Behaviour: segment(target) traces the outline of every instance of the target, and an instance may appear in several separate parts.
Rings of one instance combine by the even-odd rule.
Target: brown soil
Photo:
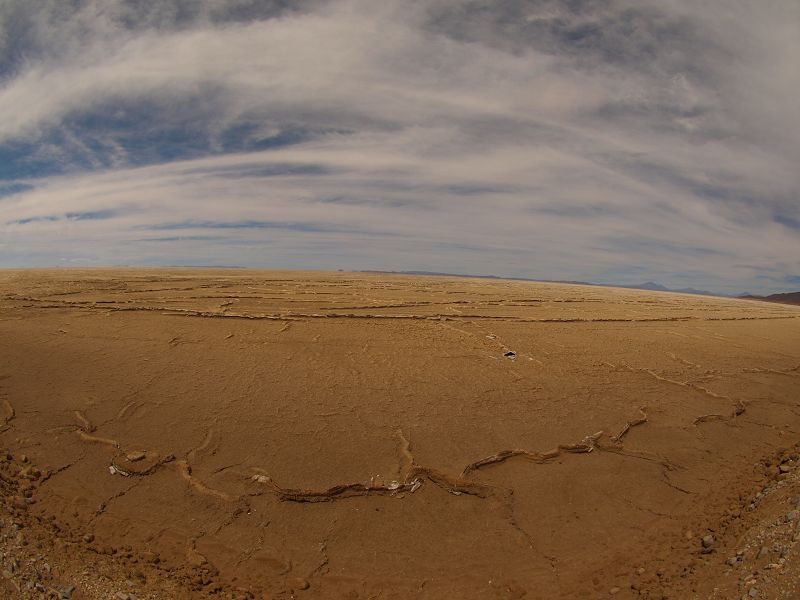
[[[800,500],[800,486],[794,468],[800,429],[800,308],[752,301],[555,284],[339,273],[119,269],[0,271],[0,418],[1,588],[9,597],[142,598],[662,598],[796,598],[798,571],[794,511]]]

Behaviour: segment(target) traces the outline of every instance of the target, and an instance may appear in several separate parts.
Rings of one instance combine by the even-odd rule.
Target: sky
[[[230,265],[270,268],[432,271],[627,284],[653,280],[674,288],[691,286],[723,293],[772,293],[800,288],[800,2],[725,0],[495,0],[0,0],[0,267],[124,265]]]

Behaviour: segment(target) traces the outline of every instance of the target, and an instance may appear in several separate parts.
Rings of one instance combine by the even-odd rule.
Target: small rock
[[[769,554],[769,550],[764,546],[765,547],[761,547],[756,557],[757,561],[765,557]]]
[[[751,587],[748,592],[748,596],[751,598],[755,598],[759,595],[759,591],[756,587]]]
[[[714,537],[711,535],[707,535],[703,537],[701,541],[704,548],[710,548],[714,543]]]
[[[639,575],[641,575],[645,573],[645,568],[641,567],[639,567],[638,569],[637,567],[636,573]]]
[[[120,591],[114,595],[115,600],[130,600],[130,595],[127,593]]]
[[[791,466],[790,466],[786,464],[781,464],[783,465],[780,465],[779,469],[781,473],[787,473],[791,471]]]
[[[726,563],[730,566],[734,566],[738,561],[738,557],[731,557],[727,559]]]
[[[93,534],[85,534],[82,539],[86,543],[91,543],[95,539]]]
[[[146,457],[146,453],[142,451],[133,451],[126,455],[127,460],[132,462],[136,462],[142,460]]]
[[[786,521],[789,522],[797,521],[800,517],[800,511],[796,510],[791,510],[793,511],[788,512],[786,516]]]
[[[133,569],[130,574],[132,579],[138,580],[141,581],[145,581],[146,577],[144,573],[139,569]]]
[[[309,582],[303,578],[296,578],[288,582],[293,589],[302,590],[307,590],[310,586]]]
[[[75,586],[70,585],[60,590],[60,595],[63,600],[69,600],[72,596],[75,590]]]
[[[609,592],[611,595],[615,595],[621,591],[619,587],[612,587],[609,591]]]

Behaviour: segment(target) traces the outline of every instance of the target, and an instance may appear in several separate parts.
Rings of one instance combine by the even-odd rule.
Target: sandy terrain
[[[206,597],[267,598],[798,598],[800,474],[794,471],[800,434],[800,308],[752,301],[555,284],[339,273],[120,269],[0,271],[0,489],[3,499],[0,533],[0,589],[11,597],[132,598]]]

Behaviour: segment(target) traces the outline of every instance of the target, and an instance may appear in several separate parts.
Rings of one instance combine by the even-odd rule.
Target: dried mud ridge
[[[598,450],[654,462],[662,467],[665,481],[672,487],[666,472],[678,468],[666,459],[648,452],[627,450],[622,442],[631,429],[648,422],[645,406],[639,408],[639,416],[627,421],[616,434],[607,435],[603,430],[586,436],[580,442],[560,444],[548,451],[539,452],[522,449],[506,449],[470,463],[456,476],[416,463],[412,454],[410,443],[401,431],[397,432],[400,443],[400,462],[398,479],[387,482],[354,482],[337,484],[325,489],[287,488],[280,486],[265,469],[251,467],[252,476],[247,477],[251,482],[265,487],[281,501],[309,503],[326,502],[360,496],[390,496],[403,498],[405,494],[416,492],[425,480],[455,495],[468,495],[483,498],[498,495],[509,495],[509,490],[503,490],[474,481],[468,477],[481,469],[518,457],[539,464],[550,462],[566,454],[587,454]],[[103,445],[115,451],[110,462],[110,473],[130,477],[143,477],[151,474],[161,467],[171,463],[179,475],[195,492],[226,502],[235,502],[245,499],[245,495],[235,495],[210,487],[192,474],[192,464],[197,454],[210,446],[212,433],[210,429],[201,445],[189,452],[185,458],[179,460],[172,455],[162,456],[153,451],[123,451],[116,440],[94,435],[95,427],[82,411],[74,411],[75,419],[78,424],[77,435],[85,442]],[[691,423],[695,426],[712,421],[731,422],[747,410],[743,400],[718,394],[693,382],[683,382],[667,378],[649,369],[635,368],[625,364],[604,363],[613,369],[645,374],[661,382],[690,389],[718,400],[726,400],[734,405],[729,414],[710,413],[697,416]],[[799,365],[779,374],[792,375],[800,369]],[[13,407],[4,399],[7,414],[13,414]],[[248,495],[261,495],[258,491]]]
[[[355,482],[338,484],[325,489],[287,488],[280,486],[265,469],[252,468],[251,482],[265,487],[282,501],[314,503],[332,501],[356,496],[385,495],[400,497],[415,492],[426,480],[454,495],[468,495],[484,498],[497,494],[506,495],[510,493],[469,479],[479,470],[515,458],[520,458],[540,464],[555,460],[565,454],[587,454],[596,450],[609,452],[655,462],[663,467],[665,480],[670,483],[666,471],[675,470],[675,466],[662,457],[645,452],[626,450],[622,441],[632,428],[646,423],[648,418],[644,407],[639,407],[639,416],[626,422],[616,434],[609,435],[604,441],[605,432],[601,431],[585,436],[580,442],[560,444],[548,451],[539,452],[516,448],[502,450],[468,464],[455,476],[434,468],[417,464],[411,452],[411,445],[401,431],[397,432],[400,443],[400,457],[399,476],[397,480],[365,483]],[[170,454],[162,456],[158,451],[124,450],[118,441],[95,433],[97,428],[81,410],[73,413],[77,425],[76,434],[83,442],[107,447],[112,453],[109,463],[109,473],[126,477],[145,477],[168,465],[197,493],[226,502],[234,502],[245,499],[247,495],[236,495],[211,487],[192,474],[192,466],[197,454],[210,446],[212,431],[208,431],[202,443],[180,460]],[[691,423],[695,426],[712,421],[731,422],[746,411],[744,401],[718,394],[694,382],[669,379],[649,369],[604,363],[612,369],[645,374],[663,383],[683,387],[719,400],[727,400],[735,405],[729,414],[710,413],[697,416]],[[15,415],[14,408],[0,390],[0,426],[7,427]],[[777,372],[784,375],[793,375],[800,369],[799,365],[792,369]],[[259,491],[248,495],[260,495]]]
[[[179,457],[161,454],[158,450],[136,449],[136,438],[123,444],[101,433],[110,421],[93,423],[85,412],[69,410],[66,414],[74,419],[76,426],[67,428],[68,433],[87,446],[94,446],[98,453],[108,457],[107,465],[112,476],[143,479],[157,472],[161,475],[171,477],[190,494],[209,498],[211,506],[218,502],[225,509],[224,522],[217,530],[203,531],[190,541],[186,553],[186,565],[209,567],[209,563],[198,550],[203,550],[198,541],[204,535],[216,535],[223,526],[230,525],[250,502],[249,497],[260,496],[285,502],[302,503],[334,502],[341,499],[369,496],[403,498],[417,491],[421,486],[432,485],[454,495],[468,495],[479,499],[494,498],[492,509],[500,506],[510,525],[519,531],[533,546],[532,537],[520,527],[515,517],[512,490],[485,484],[480,479],[484,470],[513,459],[543,465],[579,454],[584,455],[599,452],[608,452],[650,461],[663,467],[661,473],[667,485],[687,494],[699,494],[682,489],[671,482],[668,472],[678,468],[662,457],[654,454],[633,450],[627,445],[631,434],[638,443],[640,431],[644,442],[650,428],[637,428],[649,422],[646,407],[641,407],[636,416],[625,422],[618,430],[614,427],[588,435],[576,443],[559,444],[550,450],[541,452],[518,448],[505,449],[470,463],[459,472],[455,468],[447,472],[418,464],[415,460],[410,440],[401,430],[397,430],[399,463],[395,480],[372,480],[355,483],[341,483],[324,489],[286,488],[273,480],[269,471],[254,467],[246,472],[240,472],[241,479],[225,491],[211,486],[213,479],[204,480],[193,473],[192,465],[202,465],[201,452],[209,453],[214,431],[208,429],[200,445]],[[234,312],[227,309],[235,303],[227,302],[207,311],[173,308],[169,300],[127,300],[62,302],[58,300],[5,296],[16,305],[34,306],[52,313],[51,309],[67,309],[76,316],[119,311],[144,312],[154,315],[200,318],[264,319],[284,322],[275,324],[275,330],[282,326],[281,331],[296,327],[306,320],[339,319],[344,323],[349,319],[374,319],[378,320],[413,319],[420,323],[438,321],[434,326],[457,329],[464,320],[508,322],[561,323],[680,321],[731,321],[796,318],[798,316],[758,316],[710,317],[688,315],[649,318],[629,317],[627,311],[617,318],[554,318],[532,319],[510,315],[465,314],[453,307],[453,313],[437,314],[424,314],[418,307],[440,304],[456,305],[468,312],[480,312],[466,307],[467,302],[386,304],[382,305],[322,307],[309,309],[301,306],[298,312],[279,306],[276,311],[266,307],[264,312],[273,314],[247,314],[249,309]],[[671,370],[663,371],[658,368],[640,368],[623,364],[606,364],[614,370],[627,372],[622,379],[653,378],[648,383],[654,386],[676,386],[672,391],[680,391],[680,397],[688,399],[697,395],[698,407],[681,419],[684,430],[695,431],[699,437],[704,424],[715,422],[733,426],[738,417],[758,404],[736,398],[736,392],[728,396],[717,393],[709,381],[732,373],[708,369],[670,354],[672,358],[695,368],[704,374],[683,381],[689,374],[667,375]],[[0,432],[15,428],[16,412],[0,386]],[[744,368],[736,373],[767,373],[793,378],[800,375],[800,365],[790,369]],[[22,487],[15,489],[0,489],[5,494],[15,494],[12,504],[20,514],[26,510],[26,505],[35,501],[35,497],[24,496]],[[502,347],[504,356],[511,360],[525,358],[536,359],[508,348],[492,334],[485,337],[495,340]],[[22,465],[16,465],[14,469],[41,482],[45,481],[53,474],[46,472],[39,475]],[[95,516],[101,514],[112,501],[134,488],[140,481],[133,480],[128,488],[115,495],[101,505]],[[721,542],[722,538],[728,539],[724,529],[715,529],[714,551],[724,552]],[[698,543],[698,535],[690,541],[696,547],[696,553],[708,556],[709,547]],[[749,586],[741,591],[747,592],[754,577],[748,564],[741,581]],[[407,308],[407,314],[365,314],[366,312],[383,313],[390,308]],[[125,405],[116,416],[118,420],[141,401],[136,400]],[[643,590],[652,585],[655,591],[668,584],[654,579],[655,583],[643,585]],[[73,536],[81,546],[81,537],[88,547],[102,547],[97,543],[86,542],[86,536]],[[167,341],[171,347],[185,342],[178,336]],[[689,597],[688,588],[674,596],[670,588],[669,597]],[[661,594],[648,595],[644,593],[645,598],[662,598]],[[776,572],[772,565],[767,565],[765,573]],[[29,414],[19,406],[20,418]],[[352,314],[350,310],[364,310],[363,314]],[[5,467],[0,452],[0,472]],[[475,501],[476,506],[487,507],[487,504]],[[514,306],[514,304],[498,303],[497,306]],[[699,526],[693,524],[692,529],[695,533]],[[739,558],[737,565],[747,563]],[[694,416],[703,411],[716,411]],[[225,296],[236,300],[241,296]],[[170,597],[169,593],[155,597]],[[699,519],[705,519],[709,515],[701,515]],[[716,521],[709,526],[718,527]],[[596,429],[591,423],[587,428]],[[800,499],[796,507],[800,511]]]
[[[98,599],[159,600],[169,598],[219,598],[223,589],[217,568],[205,562],[164,562],[158,552],[134,550],[130,545],[112,546],[98,541],[93,534],[54,517],[36,514],[31,508],[49,475],[41,471],[23,454],[13,455],[0,447],[0,598],[39,599]],[[248,591],[237,596],[253,600],[256,596]]]
[[[29,509],[45,476],[24,456],[0,451],[0,562],[6,571],[0,581],[0,596],[26,598],[68,598],[74,593],[82,598],[135,597],[150,600],[161,598],[215,598],[234,588],[190,543],[185,563],[164,563],[157,552],[135,550],[128,546],[112,547],[97,541],[91,533],[49,517],[35,515]],[[684,542],[674,546],[682,551],[676,564],[663,570],[639,569],[629,577],[630,589],[640,598],[679,598],[702,597],[694,593],[698,582],[714,581],[715,589],[708,599],[751,598],[794,598],[798,580],[796,566],[800,556],[800,443],[758,464],[759,486],[748,494],[744,494],[719,522],[700,519],[688,525]],[[281,593],[267,597],[296,597],[296,591],[309,588],[308,579],[298,577],[285,580]],[[238,587],[227,596],[253,599],[261,596],[255,590]],[[630,427],[620,429],[621,436],[634,426],[632,420]],[[409,453],[402,453],[406,461],[413,461]],[[754,596],[749,591],[755,588],[759,593]]]
[[[91,434],[97,429],[82,411],[75,411],[74,416],[80,427],[75,431],[82,441],[106,446],[114,452],[110,461],[109,470],[112,475],[116,474],[126,477],[143,477],[151,474],[164,465],[172,464],[181,478],[192,488],[199,493],[228,502],[236,500],[234,496],[207,486],[193,475],[189,460],[194,458],[195,454],[207,447],[210,442],[210,432],[200,447],[190,451],[185,459],[178,460],[173,454],[162,456],[158,452],[133,450],[125,452],[116,440]]]
[[[588,454],[598,450],[650,461],[660,465],[666,473],[677,467],[662,457],[647,452],[627,450],[622,442],[632,428],[649,422],[644,407],[639,407],[639,416],[626,422],[616,434],[608,435],[601,431],[585,436],[579,443],[561,444],[548,451],[538,452],[521,449],[503,450],[470,463],[456,476],[417,463],[411,451],[411,444],[401,430],[397,431],[399,442],[399,478],[388,482],[371,480],[367,483],[342,483],[323,489],[287,488],[280,486],[265,469],[251,467],[252,475],[246,476],[249,482],[266,489],[281,501],[305,503],[329,502],[359,496],[390,496],[400,498],[415,492],[427,481],[454,495],[467,495],[482,498],[493,496],[508,497],[512,492],[475,481],[469,477],[482,469],[515,458],[520,458],[539,464],[550,462],[566,454]],[[156,451],[124,451],[116,440],[93,434],[95,427],[82,411],[75,411],[74,416],[78,426],[75,433],[84,442],[107,447],[113,453],[109,466],[110,474],[128,477],[144,477],[167,465],[173,467],[180,478],[197,493],[228,503],[243,501],[247,505],[247,496],[258,496],[264,492],[256,491],[236,495],[211,487],[192,474],[192,464],[197,454],[210,446],[212,433],[210,429],[201,445],[190,451],[183,460],[171,455],[162,456]],[[704,415],[695,423],[711,419]]]
[[[739,398],[733,399],[728,396],[718,394],[691,381],[679,381],[662,376],[649,369],[635,368],[625,364],[616,365],[606,362],[604,364],[610,367],[614,370],[624,370],[635,373],[637,372],[644,373],[661,382],[691,389],[715,399],[720,400],[725,400],[734,403],[734,407],[730,414],[714,413],[703,414],[697,417],[692,421],[693,425],[710,421],[730,421],[745,413],[746,407],[745,402]],[[800,364],[796,367],[783,371],[768,369],[746,369],[745,372],[770,372],[775,374],[790,375],[800,370]]]
[[[136,305],[134,300],[86,301],[55,300],[10,294],[5,296],[5,300],[32,302],[39,309],[62,309],[66,307],[85,310],[97,310],[105,312],[153,312],[169,316],[262,320],[303,321],[313,319],[348,319],[452,321],[475,320],[529,323],[591,323],[614,322],[674,322],[697,321],[743,321],[754,320],[799,319],[800,315],[741,316],[727,317],[667,316],[663,317],[611,317],[589,318],[566,317],[542,318],[528,318],[505,315],[465,314],[432,314],[428,315],[412,314],[342,313],[338,312],[318,313],[289,312],[273,313],[241,313],[233,312],[225,308],[221,311],[205,311],[172,307],[164,307]],[[23,305],[24,308],[32,305]]]
[[[609,436],[610,444],[601,443],[604,432],[600,431],[586,437],[578,443],[561,444],[549,451],[535,452],[520,449],[504,450],[468,464],[457,477],[436,469],[417,464],[411,452],[411,445],[402,432],[398,430],[400,458],[400,478],[386,483],[350,483],[338,484],[323,490],[284,488],[277,484],[265,469],[253,467],[250,481],[265,486],[282,501],[314,503],[330,501],[358,496],[383,495],[401,497],[406,493],[414,493],[426,480],[454,495],[464,494],[484,498],[497,494],[498,489],[467,479],[468,475],[485,467],[519,457],[538,463],[550,462],[566,453],[584,454],[599,450],[626,454],[621,441],[632,427],[648,422],[645,407],[641,407],[639,417],[626,422],[617,434]],[[161,456],[156,452],[124,451],[116,440],[94,435],[95,427],[82,411],[74,411],[78,427],[75,432],[82,441],[105,446],[114,452],[109,467],[110,473],[128,477],[143,477],[151,474],[164,465],[173,464],[181,478],[198,493],[232,503],[243,498],[210,487],[192,475],[191,461],[210,444],[211,434],[210,430],[201,445],[189,452],[185,459],[178,460],[172,455]],[[667,468],[673,467],[665,461],[660,461]],[[640,457],[645,453],[628,453]]]

